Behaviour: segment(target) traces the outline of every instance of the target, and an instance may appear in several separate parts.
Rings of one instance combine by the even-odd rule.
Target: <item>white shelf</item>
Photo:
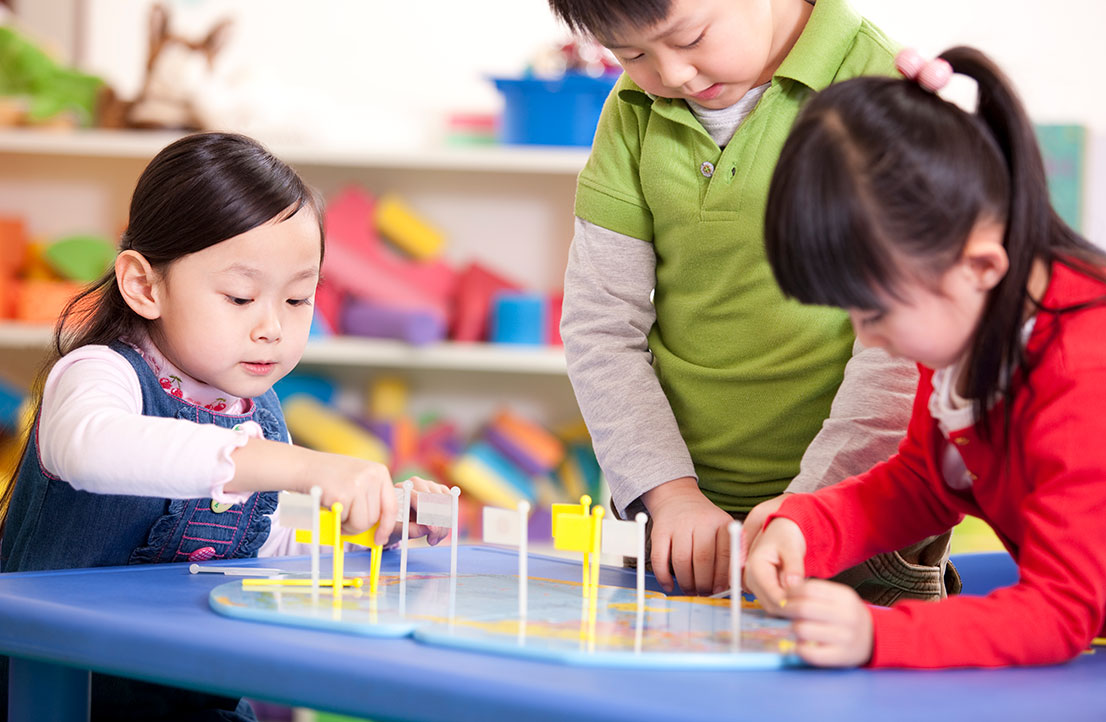
[[[424,346],[413,346],[399,341],[346,337],[333,337],[309,341],[302,364],[376,368],[409,369],[564,376],[566,367],[563,351],[560,347],[535,347],[446,342]],[[50,326],[12,322],[0,322],[0,349],[23,350],[45,349],[51,342],[53,330]]]
[[[447,170],[531,174],[576,175],[587,161],[588,149],[532,146],[442,147],[403,149],[310,146],[273,143],[270,149],[284,160],[295,165],[308,165],[332,167]],[[148,160],[169,143],[180,137],[180,133],[159,131],[84,130],[51,132],[20,129],[0,130],[0,153],[7,153]]]

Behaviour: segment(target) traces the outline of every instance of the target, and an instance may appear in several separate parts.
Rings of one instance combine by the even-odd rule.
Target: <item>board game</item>
[[[526,618],[520,617],[518,575],[503,574],[433,574],[407,574],[403,585],[396,574],[381,574],[376,596],[369,594],[367,583],[359,589],[345,589],[336,601],[331,590],[321,590],[314,599],[309,588],[278,587],[244,588],[239,580],[218,585],[209,595],[213,610],[229,616],[270,623],[310,627],[372,637],[399,637],[411,635],[422,643],[578,665],[616,667],[743,669],[775,668],[797,664],[790,621],[770,617],[747,599],[743,604],[740,640],[733,640],[729,600],[664,595],[654,591],[646,592],[644,608],[639,609],[635,589],[599,584],[591,595],[583,594],[582,582],[530,577],[528,581]]]

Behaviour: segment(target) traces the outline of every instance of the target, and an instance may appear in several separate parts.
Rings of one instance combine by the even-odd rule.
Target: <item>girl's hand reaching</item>
[[[838,667],[855,666],[867,663],[872,655],[873,627],[868,608],[853,589],[845,585],[816,579],[804,580],[805,539],[798,525],[786,518],[775,518],[754,539],[745,566],[744,579],[748,588],[770,613],[794,619],[799,657],[813,665]]]
[[[377,462],[336,454],[313,452],[316,456],[312,461],[309,477],[317,481],[322,490],[321,506],[330,507],[337,502],[342,504],[342,532],[348,534],[357,534],[370,528],[381,520],[386,522],[379,525],[374,537],[376,543],[382,545],[387,544],[395,525],[389,522],[397,517],[396,499],[390,474],[386,466]]]
[[[417,477],[411,477],[412,486],[410,503],[408,535],[410,540],[426,536],[429,545],[434,546],[449,537],[450,531],[449,527],[438,527],[416,524],[417,498],[415,493],[436,493],[449,495],[450,491],[447,486]],[[397,522],[392,532],[392,536],[389,543],[394,543],[400,539],[402,532],[402,522]],[[397,487],[401,487],[402,483],[396,483]]]
[[[871,658],[873,646],[873,625],[869,609],[853,588],[846,585],[819,579],[810,579],[790,588],[783,614],[794,620],[798,654],[803,660],[812,665],[832,667],[848,667],[866,664]]]
[[[744,580],[746,588],[756,596],[770,613],[780,615],[792,589],[797,588],[804,578],[804,560],[806,549],[805,539],[798,525],[786,518],[775,518],[764,528],[753,543],[744,565]]]

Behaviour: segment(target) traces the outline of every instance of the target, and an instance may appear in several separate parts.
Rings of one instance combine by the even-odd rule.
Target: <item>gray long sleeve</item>
[[[697,475],[669,403],[653,371],[647,337],[656,317],[650,297],[655,283],[655,253],[651,244],[598,226],[577,218],[565,278],[565,293],[561,325],[569,376],[617,509],[624,516],[639,509],[636,503],[645,492],[675,478]],[[864,471],[893,454],[904,435],[917,385],[917,370],[913,363],[894,359],[880,349],[868,349],[856,344],[827,420],[800,460],[800,473],[786,489],[790,492],[812,491]]]
[[[803,455],[800,466],[800,472],[787,488],[786,492],[810,492],[866,471],[895,453],[904,436],[911,413],[918,381],[918,372],[915,363],[893,358],[882,349],[864,347],[855,342],[852,357],[846,366],[843,380],[832,403],[830,415]]]
[[[577,217],[567,266],[561,325],[569,377],[616,507],[625,518],[627,507],[647,491],[668,481],[685,476],[696,477],[694,467],[670,406],[651,365],[647,336],[656,319],[651,297],[655,282],[655,252],[650,243],[599,227]]]

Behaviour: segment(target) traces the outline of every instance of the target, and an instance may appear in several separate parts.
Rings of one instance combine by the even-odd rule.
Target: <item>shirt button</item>
[[[222,513],[230,509],[234,504],[232,503],[222,503],[212,500],[210,507],[213,512],[218,514]]]
[[[954,443],[959,446],[963,446],[967,445],[970,441],[965,437],[959,436],[953,438]]]
[[[205,546],[195,550],[189,554],[188,561],[195,562],[206,561],[214,558],[216,552],[214,548],[209,546]]]
[[[705,161],[700,165],[700,170],[703,176],[708,178],[712,177],[715,169],[713,164]]]

